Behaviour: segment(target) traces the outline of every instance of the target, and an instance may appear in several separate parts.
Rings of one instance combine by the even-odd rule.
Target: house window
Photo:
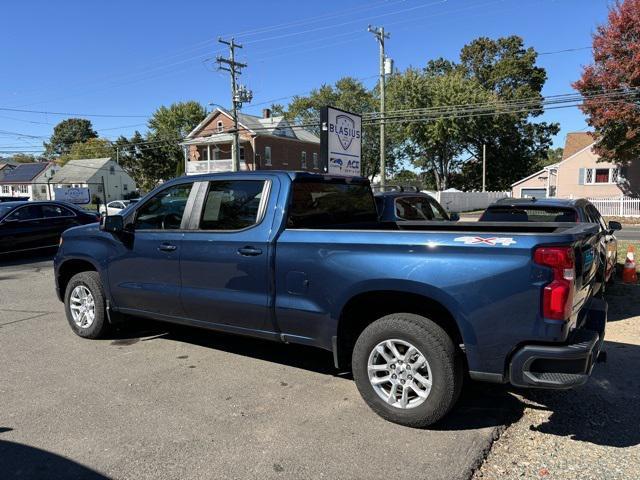
[[[265,157],[265,166],[271,166],[272,164],[271,152],[271,148],[270,146],[266,146],[264,155]]]
[[[307,169],[307,155],[305,151],[302,151],[301,154],[301,168],[303,169]]]
[[[240,156],[239,154],[240,160],[245,160],[245,151],[244,147],[240,147]]]
[[[10,187],[7,185],[3,185],[2,188],[2,193],[5,194],[9,194],[10,192]]]
[[[41,188],[41,193],[44,194],[46,193],[46,186],[42,185]]]
[[[314,169],[318,169],[319,168],[318,161],[318,155],[317,153],[313,153],[313,167]]]
[[[21,193],[29,193],[29,190],[28,185],[22,184],[20,185],[18,185],[18,191]]]
[[[112,164],[109,169],[111,175],[115,175],[115,168]]]
[[[585,168],[584,171],[584,185],[610,184],[614,184],[618,182],[618,168]]]
[[[128,184],[123,184],[123,191],[126,191],[124,192],[128,191]]]
[[[592,184],[593,182],[593,169],[586,169],[585,182],[587,184]]]
[[[103,192],[103,188],[101,184],[99,184],[97,189],[99,193],[102,193]]]
[[[595,183],[609,183],[609,173],[610,173],[609,169],[596,169],[595,172]]]
[[[199,160],[204,161],[209,160],[208,149],[206,146],[204,147],[198,147],[198,150]]]
[[[222,133],[224,130],[224,126],[222,121],[218,121],[217,124],[217,131],[218,133]]]

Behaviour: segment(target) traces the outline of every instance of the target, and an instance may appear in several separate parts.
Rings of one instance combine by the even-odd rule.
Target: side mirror
[[[460,220],[460,216],[459,213],[455,212],[449,214],[450,221],[456,222]]]
[[[100,223],[100,229],[106,232],[115,233],[122,233],[124,230],[124,220],[123,216],[119,215],[110,215],[108,216],[103,216]]]
[[[609,221],[608,226],[611,231],[618,231],[622,229],[622,225],[620,222],[616,221]]]

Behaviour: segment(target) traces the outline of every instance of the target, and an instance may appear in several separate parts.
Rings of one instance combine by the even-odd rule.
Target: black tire
[[[107,319],[106,308],[106,301],[100,277],[98,273],[94,271],[85,271],[77,274],[73,276],[67,285],[65,293],[65,310],[68,322],[73,332],[80,337],[94,339],[100,338],[106,334],[110,326]],[[93,297],[95,306],[95,316],[93,321],[90,326],[84,328],[77,325],[73,318],[70,307],[70,297],[75,288],[81,285],[85,286],[89,291]]]
[[[456,403],[460,394],[463,382],[463,361],[452,340],[442,328],[427,318],[418,315],[406,313],[398,313],[382,317],[368,326],[357,339],[352,356],[353,375],[358,389],[365,402],[379,415],[389,421],[409,427],[422,428],[432,425],[444,417]],[[390,405],[377,394],[369,380],[368,371],[369,356],[377,344],[390,339],[396,339],[407,342],[416,347],[427,360],[432,374],[432,383],[431,390],[423,403],[412,408],[401,408]]]

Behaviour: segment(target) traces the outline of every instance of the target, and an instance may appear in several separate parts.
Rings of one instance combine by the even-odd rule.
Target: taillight
[[[560,320],[568,320],[572,312],[575,274],[575,260],[572,247],[558,246],[538,247],[534,253],[534,263],[552,268],[554,275],[553,281],[544,287],[542,302],[542,311],[545,318]]]

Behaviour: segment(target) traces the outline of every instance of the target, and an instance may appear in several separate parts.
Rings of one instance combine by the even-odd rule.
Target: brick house
[[[274,169],[281,170],[299,170],[320,171],[319,160],[320,139],[310,132],[301,128],[294,128],[281,116],[273,117],[269,109],[264,109],[262,117],[238,113],[240,153],[240,170]],[[185,152],[185,174],[231,171],[231,160],[231,154],[233,135],[229,132],[233,130],[233,116],[225,109],[217,108],[210,113],[186,138],[181,144]]]
[[[585,132],[575,132],[567,134],[562,160],[555,164],[546,167],[519,181],[512,184],[512,194],[514,198],[535,197],[580,198],[584,197],[593,198],[619,197],[623,195],[636,196],[640,193],[640,163],[637,162],[627,167],[620,167],[614,163],[599,162],[599,156],[593,151],[594,142],[592,135]]]

